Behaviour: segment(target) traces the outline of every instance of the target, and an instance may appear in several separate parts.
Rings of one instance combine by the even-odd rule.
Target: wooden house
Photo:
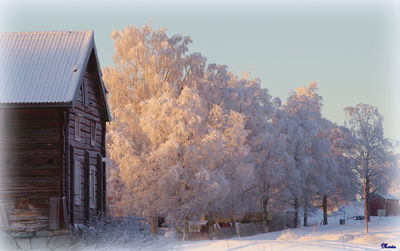
[[[373,216],[391,216],[400,215],[400,199],[392,195],[379,193],[375,193],[371,195],[369,206],[370,206],[370,215]]]
[[[0,212],[2,227],[12,231],[24,231],[33,232],[41,230],[70,229],[80,224],[85,224],[95,217],[105,213],[106,183],[105,161],[106,153],[105,144],[106,124],[111,118],[106,99],[106,92],[101,73],[95,45],[93,31],[64,31],[60,32],[24,32],[0,34],[0,124],[1,128],[0,143],[1,155],[0,170],[1,174],[0,185]]]

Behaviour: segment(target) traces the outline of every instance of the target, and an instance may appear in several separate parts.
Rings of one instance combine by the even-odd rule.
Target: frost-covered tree
[[[108,200],[111,205],[110,211],[116,214],[135,214],[141,216],[165,216],[169,225],[179,227],[184,221],[207,216],[211,221],[218,216],[229,217],[262,211],[266,221],[269,212],[275,212],[293,205],[296,211],[294,221],[297,226],[299,208],[303,208],[305,226],[309,210],[322,205],[326,224],[328,201],[333,205],[351,199],[354,194],[354,173],[350,167],[360,170],[364,162],[358,160],[362,143],[354,109],[348,108],[350,129],[337,126],[321,116],[322,97],[318,95],[315,82],[295,89],[283,105],[278,98],[273,101],[267,90],[262,88],[259,79],[238,78],[231,73],[225,65],[207,64],[206,58],[199,53],[189,53],[190,38],[179,35],[168,36],[164,30],[153,30],[149,25],[142,28],[128,27],[120,31],[115,31],[112,36],[115,42],[115,66],[104,69],[104,77],[109,93],[109,101],[114,117],[107,135],[109,186]],[[368,187],[378,186],[378,179],[370,180]],[[380,168],[382,163],[371,160],[369,164]]]
[[[310,154],[311,150],[313,134],[316,134],[315,125],[311,117],[318,113],[321,102],[320,97],[314,95],[315,84],[308,87],[299,87],[291,94],[283,108],[285,112],[279,122],[279,128],[280,132],[287,135],[288,145],[287,151],[293,160],[290,167],[286,171],[286,185],[292,198],[293,204],[295,210],[294,225],[297,228],[299,205],[305,197],[308,192],[309,187],[307,186],[310,172],[308,170],[311,166],[311,158]]]
[[[251,147],[247,142],[249,131],[246,127],[247,116],[235,107],[231,107],[228,100],[242,95],[250,86],[239,82],[227,71],[225,66],[206,64],[206,59],[198,53],[188,54],[190,38],[177,35],[168,38],[164,30],[153,31],[148,25],[140,29],[131,26],[113,33],[115,44],[115,66],[105,69],[104,76],[110,95],[109,102],[115,115],[107,137],[109,155],[118,167],[118,172],[114,172],[122,180],[124,191],[123,196],[118,205],[128,212],[144,216],[165,216],[171,225],[178,225],[183,221],[222,211],[232,212],[241,207],[242,193],[252,184],[253,174],[253,166],[247,159]]]
[[[340,126],[331,123],[330,129],[331,153],[336,163],[336,170],[325,174],[329,180],[333,181],[334,186],[331,186],[330,189],[326,190],[322,200],[323,216],[323,224],[328,224],[328,216],[327,211],[329,206],[328,203],[328,198],[330,198],[330,207],[336,207],[344,203],[354,200],[357,192],[358,185],[358,181],[353,171],[354,163],[351,158],[352,140],[352,136],[350,131],[346,127]]]
[[[347,116],[346,124],[352,133],[352,152],[351,156],[355,164],[355,168],[354,169],[357,174],[359,179],[362,183],[362,190],[361,194],[364,199],[364,208],[366,231],[368,234],[369,208],[369,201],[371,193],[384,189],[389,182],[385,179],[386,177],[385,172],[389,170],[393,163],[392,144],[389,139],[384,137],[383,124],[383,116],[379,113],[377,108],[368,104],[359,104],[354,107],[346,107],[345,112]]]
[[[288,184],[293,180],[292,176],[294,173],[289,171],[293,165],[293,158],[287,153],[289,136],[281,132],[279,126],[286,114],[282,107],[280,99],[276,98],[273,102],[266,100],[263,102],[256,102],[264,112],[259,111],[256,109],[252,109],[255,113],[252,118],[252,125],[253,129],[249,140],[251,147],[250,155],[255,167],[256,178],[254,188],[248,193],[255,198],[257,211],[262,210],[265,226],[265,230],[268,230],[266,223],[269,213],[276,213],[288,207],[287,201],[292,199]],[[263,114],[263,116],[257,116],[257,114]]]
[[[295,211],[295,215],[294,224],[297,225],[298,207],[303,206],[304,225],[307,226],[308,210],[315,204],[315,200],[326,200],[328,195],[334,191],[336,187],[335,181],[327,174],[336,172],[338,168],[335,157],[331,153],[332,145],[330,139],[330,131],[331,125],[329,121],[323,118],[321,113],[322,103],[322,97],[317,94],[317,83],[312,83],[308,86],[301,86],[295,89],[288,99],[284,107],[286,114],[280,122],[279,126],[281,132],[287,135],[288,140],[287,144],[288,148],[287,152],[293,159],[291,168],[287,169],[287,173],[289,188],[291,192]]]
[[[285,153],[286,149],[285,141],[280,136],[275,124],[275,120],[278,110],[275,104],[271,103],[271,98],[266,89],[262,89],[258,79],[251,80],[242,79],[236,83],[236,95],[231,95],[228,99],[231,107],[240,112],[246,116],[246,128],[249,132],[246,142],[250,148],[250,152],[248,156],[248,161],[254,166],[255,176],[253,186],[246,190],[243,197],[248,199],[253,197],[253,200],[247,203],[252,203],[252,207],[247,208],[248,211],[262,211],[265,225],[265,230],[267,230],[266,222],[268,218],[268,213],[278,208],[281,203],[280,195],[284,183]]]

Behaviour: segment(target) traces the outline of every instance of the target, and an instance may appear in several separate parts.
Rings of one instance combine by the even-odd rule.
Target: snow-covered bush
[[[124,218],[114,218],[106,222],[104,219],[91,222],[90,226],[81,226],[79,230],[75,232],[75,245],[70,248],[73,250],[111,250],[120,249],[139,250],[145,247],[148,248],[153,245],[157,245],[161,242],[167,242],[167,239],[162,234],[156,235],[152,235],[149,229],[149,225],[144,218],[132,217],[126,217]]]
[[[283,231],[281,235],[276,239],[278,240],[295,240],[299,238],[299,236],[290,229],[286,229],[288,230]]]

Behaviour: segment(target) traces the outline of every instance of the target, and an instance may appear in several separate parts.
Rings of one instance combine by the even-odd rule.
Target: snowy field
[[[394,217],[371,217],[369,236],[364,234],[364,221],[348,220],[347,225],[339,225],[337,216],[329,217],[330,225],[324,226],[320,225],[309,227],[302,227],[298,229],[274,232],[241,238],[234,238],[226,240],[202,241],[187,241],[181,242],[170,239],[162,238],[154,239],[147,235],[147,240],[142,240],[125,238],[108,243],[98,243],[83,247],[77,249],[90,250],[175,250],[180,251],[188,250],[192,251],[209,250],[255,250],[356,250],[382,250],[381,243],[387,243],[400,249],[400,216]]]
[[[218,251],[249,250],[328,250],[383,250],[380,244],[385,243],[391,246],[395,246],[400,250],[400,216],[384,217],[371,217],[368,236],[364,231],[364,220],[353,220],[352,217],[363,215],[363,202],[353,202],[330,214],[328,218],[329,225],[320,225],[322,217],[322,212],[318,211],[309,214],[308,222],[311,226],[244,237],[239,237],[223,240],[181,241],[176,241],[170,233],[154,236],[149,233],[146,223],[140,218],[127,219],[120,221],[116,221],[101,228],[95,228],[86,232],[86,242],[82,241],[73,246],[72,250],[119,250],[123,251],[132,250],[139,250],[156,251],[160,250],[191,251],[214,250]],[[346,216],[346,225],[340,225],[338,221]]]
[[[368,236],[364,234],[364,225],[362,221],[354,221],[350,220],[348,225],[341,225],[335,224],[331,225],[310,227],[293,230],[275,232],[242,238],[235,238],[227,240],[207,241],[188,241],[165,247],[165,250],[189,250],[193,251],[198,250],[266,250],[382,250],[381,243],[388,243],[388,245],[395,245],[399,250],[400,246],[400,217],[372,217],[370,225],[370,232]]]

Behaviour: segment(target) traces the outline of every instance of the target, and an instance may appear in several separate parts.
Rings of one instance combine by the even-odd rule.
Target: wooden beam
[[[106,196],[106,165],[106,161],[103,160],[102,163],[102,175],[101,173],[102,179],[102,211],[105,216],[106,214]]]
[[[101,154],[97,154],[97,188],[96,186],[97,194],[96,198],[97,204],[97,210],[99,214],[103,213],[103,183],[102,185],[103,178],[102,180],[103,173],[102,166],[103,168],[102,162],[102,158]]]
[[[50,198],[49,220],[49,229],[54,230],[55,230],[59,229],[60,225],[59,218],[60,220],[60,198]]]
[[[69,110],[67,110],[63,112],[64,118],[64,151],[63,155],[64,161],[64,167],[65,171],[64,175],[65,179],[65,188],[66,190],[64,194],[65,198],[65,205],[66,211],[64,212],[66,215],[66,220],[64,223],[66,228],[67,228],[71,221],[71,209],[70,205],[71,191],[71,170],[70,166],[71,166],[70,162],[69,153]]]
[[[61,199],[62,218],[62,224],[63,222],[62,227],[65,228],[63,229],[68,228],[68,215],[67,204],[67,200],[65,196],[64,195]]]
[[[70,212],[70,223],[73,227],[75,223],[74,214],[74,203],[75,196],[74,185],[74,171],[75,165],[74,148],[71,144],[69,153],[70,157],[69,167],[70,173],[70,196],[69,200]]]
[[[86,223],[88,223],[90,219],[90,201],[89,186],[90,180],[89,182],[90,176],[90,155],[89,151],[86,150],[85,152],[84,167],[84,219]]]

